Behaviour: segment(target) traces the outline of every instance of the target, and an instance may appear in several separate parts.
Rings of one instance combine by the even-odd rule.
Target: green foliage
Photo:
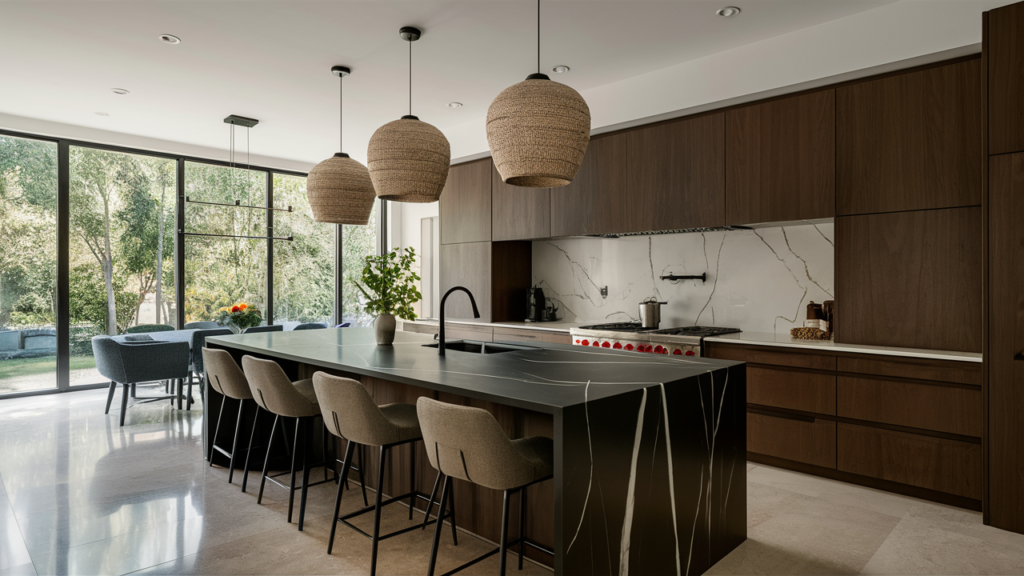
[[[71,323],[93,325],[103,329],[103,333],[111,333],[107,324],[107,296],[102,276],[97,266],[88,264],[72,268],[69,277],[69,314]],[[137,299],[133,292],[125,289],[123,281],[115,277],[113,286],[115,296],[117,324],[116,329],[118,333],[124,332],[131,324],[135,314]]]
[[[364,306],[368,312],[375,315],[392,314],[406,320],[415,320],[416,316],[412,306],[422,298],[415,284],[421,278],[411,270],[415,262],[415,250],[410,247],[403,252],[397,248],[385,254],[377,256],[366,256],[361,278],[363,284],[351,281],[367,300]]]

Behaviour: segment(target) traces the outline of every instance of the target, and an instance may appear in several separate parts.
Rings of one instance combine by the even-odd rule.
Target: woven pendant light
[[[547,75],[540,73],[540,0],[537,1],[538,49],[537,54],[538,72],[530,75],[524,81],[507,88],[498,95],[489,107],[486,123],[487,137],[494,164],[504,182],[515,186],[548,188],[567,185],[575,178],[589,143],[591,123],[589,107],[580,94],[569,86],[550,80]]]
[[[443,191],[450,165],[450,143],[439,129],[420,120],[411,114],[411,43],[419,39],[421,32],[416,28],[402,27],[399,35],[409,43],[410,57],[410,114],[380,127],[370,139],[367,154],[369,174],[378,198],[397,202],[424,203],[437,201]]]
[[[336,224],[367,225],[376,196],[367,168],[344,152],[340,152],[321,162],[309,172],[307,180],[307,196],[315,221]],[[349,68],[341,66],[333,66],[332,71],[340,80],[351,73]],[[339,110],[344,99],[339,98]],[[339,122],[339,133],[341,133],[341,122]],[[342,139],[339,134],[339,147]]]

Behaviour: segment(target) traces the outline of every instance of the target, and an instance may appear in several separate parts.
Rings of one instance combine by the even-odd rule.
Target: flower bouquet
[[[238,303],[231,306],[226,306],[219,309],[214,319],[222,326],[226,326],[236,333],[241,333],[246,329],[251,327],[258,326],[263,320],[260,310],[254,306],[251,306],[244,303]]]

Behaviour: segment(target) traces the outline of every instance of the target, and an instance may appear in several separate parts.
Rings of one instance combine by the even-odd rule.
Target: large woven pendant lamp
[[[338,224],[367,225],[376,197],[367,167],[340,151],[333,156],[319,163],[309,172],[307,180],[307,197],[313,213],[314,220],[318,222]],[[339,149],[341,149],[343,118],[343,91],[340,87],[339,98]],[[343,78],[351,73],[349,68],[342,66],[333,66],[332,73],[339,77],[339,85],[343,87]]]
[[[507,88],[496,97],[489,108],[486,121],[487,137],[494,164],[504,182],[515,186],[548,188],[567,185],[573,180],[579,169],[589,143],[591,124],[589,107],[581,95],[569,86],[550,80],[548,76],[540,72],[540,0],[537,0],[537,73],[529,75],[524,81]]]
[[[397,202],[424,203],[437,201],[443,191],[450,165],[450,147],[448,141],[441,131],[412,115],[412,43],[420,38],[421,30],[411,27],[402,27],[399,35],[409,43],[409,113],[400,119],[381,126],[370,139],[367,154],[369,173],[378,198]]]

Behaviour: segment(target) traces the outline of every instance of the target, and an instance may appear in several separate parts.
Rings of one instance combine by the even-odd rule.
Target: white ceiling
[[[257,118],[261,124],[250,132],[254,154],[314,163],[337,151],[338,81],[328,71],[333,64],[350,65],[354,74],[345,80],[345,151],[362,160],[369,137],[378,126],[407,113],[407,45],[396,33],[403,24],[422,27],[423,38],[413,46],[413,113],[443,130],[483,117],[495,94],[536,70],[535,3],[528,0],[455,2],[419,0],[412,2],[373,1],[353,2],[147,2],[0,2],[0,54],[4,54],[0,91],[0,113],[222,149],[227,148],[228,128],[221,120],[230,113]],[[552,77],[583,91],[890,4],[884,0],[780,0],[598,1],[545,0],[542,5],[542,69],[566,63],[572,72]],[[732,2],[743,7],[742,15],[728,20],[715,15],[715,10]],[[179,46],[159,42],[161,32],[181,37]],[[110,88],[126,88],[131,95],[111,94]],[[449,101],[463,102],[463,109],[447,108]]]

